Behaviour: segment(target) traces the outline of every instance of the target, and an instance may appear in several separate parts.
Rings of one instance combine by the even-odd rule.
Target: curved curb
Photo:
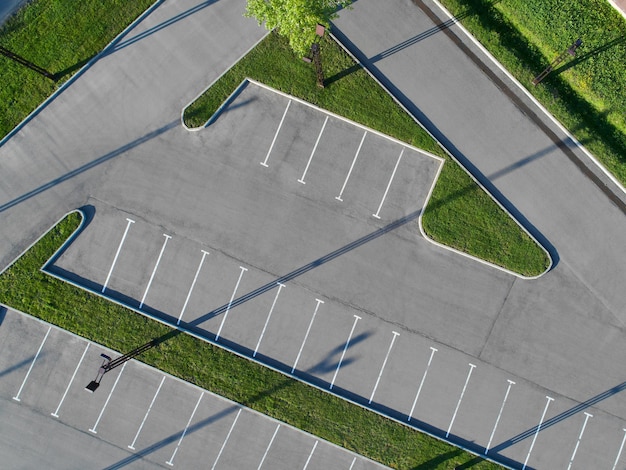
[[[109,54],[118,42],[122,38],[138,24],[142,21],[161,5],[166,0],[157,0],[147,9],[112,40],[98,53],[92,58],[40,104],[7,134],[0,141],[0,148],[10,139],[20,131],[27,124],[33,119],[54,100],[102,57]]]
[[[446,444],[451,445],[479,458],[492,462],[510,470],[514,469],[486,455],[479,454],[465,446],[444,438],[415,425],[408,424],[404,421],[390,416],[372,407],[359,403],[351,398],[334,393],[326,388],[303,379],[292,373],[288,373],[262,361],[238,351],[228,346],[210,339],[183,326],[173,324],[153,314],[143,311],[89,288],[44,269],[54,262],[61,252],[71,244],[84,227],[87,218],[81,208],[69,212],[47,230],[12,262],[8,266],[12,265],[22,256],[59,224],[68,215],[76,212],[80,214],[82,219],[79,225],[66,240],[43,265],[39,270],[43,273],[70,285],[125,308],[133,312],[160,323],[168,327],[189,335],[197,339],[229,352],[241,358],[248,360],[282,375],[323,392],[337,397],[351,404],[419,432]],[[327,440],[331,444],[351,451],[369,460],[376,461],[352,450]],[[271,416],[257,411],[267,417],[279,421]],[[295,428],[302,430],[295,425],[289,424]],[[44,320],[34,317],[38,320],[44,322]],[[14,310],[11,306],[6,306]]]
[[[533,236],[527,228],[489,191],[482,184],[468,169],[457,160],[454,156],[424,125],[418,118],[414,116],[364,64],[355,57],[352,53],[336,36],[331,33],[332,37],[356,63],[360,65],[381,88],[385,90],[394,101],[398,105],[444,150],[451,160],[455,161],[482,190],[517,224],[545,253],[549,261],[548,267],[542,272],[535,276],[526,276],[457,249],[441,243],[433,239],[425,233],[422,224],[422,220],[423,214],[434,188],[434,183],[425,202],[424,207],[418,219],[420,232],[425,239],[439,247],[461,255],[465,257],[525,280],[530,280],[537,279],[541,277],[552,269],[554,265],[554,260],[548,249]],[[436,182],[439,176],[439,172],[435,181]]]
[[[236,60],[232,65],[225,70],[200,92],[186,105],[182,108],[180,118],[182,127],[188,131],[195,132],[203,129],[209,126],[223,109],[235,97],[233,96],[239,89],[239,87],[229,96],[209,119],[201,126],[192,128],[187,126],[184,119],[184,115],[185,111],[228,72],[232,69],[233,66],[239,62],[263,41],[272,31],[268,31]]]
[[[418,224],[421,235],[436,246],[456,253],[490,267],[525,280],[531,280],[539,278],[551,270],[554,265],[554,260],[547,248],[536,239],[530,232],[514,215],[466,169],[438,139],[387,89],[365,65],[358,60],[352,53],[336,36],[329,32],[333,40],[359,65],[367,72],[370,76],[394,101],[402,109],[445,151],[447,155],[459,165],[468,175],[530,238],[538,246],[543,250],[549,261],[548,267],[542,272],[534,276],[528,276],[521,274],[439,242],[427,235],[423,227],[422,218],[444,164],[445,160],[426,151],[379,132],[307,102],[299,98],[292,96],[249,78],[245,78],[242,82],[229,96],[201,127],[189,128],[184,121],[184,114],[188,107],[192,104],[209,89],[224,75],[231,69],[225,71],[205,88],[181,110],[181,125],[190,132],[196,132],[206,128],[216,120],[223,111],[241,91],[250,82],[301,103],[319,110],[325,113],[392,140],[442,162],[426,198],[418,219]],[[268,32],[234,63],[239,61],[268,36]]]
[[[87,221],[87,218],[82,210],[79,208],[65,214],[47,230],[42,233],[39,237],[30,244],[10,262],[5,267],[0,270],[0,276],[4,274],[11,267],[27,252],[43,238],[54,228],[69,215],[76,212],[81,216],[81,222],[77,228],[72,233],[62,245],[62,246],[57,249],[50,258],[39,270],[48,274],[50,274],[44,270],[51,262],[55,261],[59,254],[69,246],[83,229]]]

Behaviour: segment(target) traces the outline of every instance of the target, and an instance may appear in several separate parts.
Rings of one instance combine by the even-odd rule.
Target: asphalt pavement
[[[540,469],[573,462],[586,412],[594,415],[576,462],[618,461],[626,410],[618,397],[623,388],[624,327],[626,300],[624,289],[624,195],[542,111],[455,26],[433,2],[402,0],[391,4],[359,0],[335,22],[338,37],[553,254],[554,269],[537,280],[524,280],[427,243],[406,226],[306,275],[297,285],[308,294],[307,315],[296,321],[305,328],[317,298],[342,312],[329,322],[331,334],[318,333],[318,343],[308,343],[302,357],[304,370],[321,363],[320,381],[332,382],[354,331],[358,339],[346,373],[337,377],[342,392],[372,399],[392,416],[405,418],[412,391],[397,392],[408,374],[393,359],[392,348],[406,348],[405,338],[420,351],[413,374],[425,384],[431,350],[446,351],[442,374],[430,372],[434,388],[426,388],[415,411],[422,425],[465,446],[494,447],[493,454]],[[0,265],[5,266],[67,211],[89,204],[97,208],[93,227],[102,227],[101,252],[114,251],[128,218],[142,223],[145,245],[133,250],[135,283],[124,275],[116,279],[115,290],[133,302],[142,301],[158,249],[180,237],[193,248],[215,248],[227,267],[235,263],[231,278],[218,273],[219,304],[225,305],[249,273],[255,287],[379,229],[398,216],[417,214],[420,201],[389,193],[393,203],[377,211],[378,198],[363,191],[366,202],[338,209],[332,192],[308,193],[341,181],[332,160],[319,167],[313,158],[321,132],[311,127],[293,130],[289,141],[305,159],[296,166],[289,160],[274,173],[261,173],[264,155],[255,155],[253,160],[234,158],[227,152],[243,145],[237,155],[248,155],[270,141],[275,120],[254,117],[260,97],[232,111],[241,121],[224,119],[203,132],[190,134],[180,126],[180,110],[265,34],[252,20],[241,17],[245,2],[193,1],[163,2],[0,148],[0,216]],[[108,265],[84,258],[78,244],[72,260],[62,267],[78,278],[85,273],[88,286],[102,286]],[[509,400],[498,436],[488,439],[500,404],[509,380],[523,385],[517,402]],[[395,378],[371,384],[378,372],[358,373],[357,364],[386,364],[386,349]],[[290,218],[266,217],[270,195],[277,207],[293,207]],[[162,292],[165,303],[146,297],[153,309],[177,316],[181,311],[167,306],[172,297]],[[360,174],[360,178],[389,174],[399,157],[392,156],[378,169]],[[260,322],[231,340],[255,345]],[[242,144],[235,131],[252,127],[252,143]],[[349,164],[359,140],[357,135],[342,155]],[[269,108],[268,115],[279,119],[285,104]],[[284,231],[270,221],[301,222]],[[257,229],[273,238],[254,243]],[[403,169],[395,181],[411,182]],[[392,218],[377,220],[389,206]],[[546,424],[535,448],[539,424]],[[374,342],[363,341],[367,332]]]

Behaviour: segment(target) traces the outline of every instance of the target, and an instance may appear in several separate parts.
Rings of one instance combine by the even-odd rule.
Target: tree
[[[309,54],[311,46],[316,38],[316,25],[320,24],[328,28],[331,20],[337,17],[337,10],[350,4],[353,0],[248,0],[244,16],[256,18],[260,24],[265,23],[265,27],[269,30],[276,29],[279,34],[288,38],[291,48],[298,54],[304,56]]]

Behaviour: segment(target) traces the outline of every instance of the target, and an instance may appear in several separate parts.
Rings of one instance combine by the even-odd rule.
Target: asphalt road
[[[323,469],[328,468],[379,469],[385,467],[256,412],[133,360],[107,373],[94,394],[83,389],[94,378],[101,361],[100,353],[114,358],[119,354],[15,311],[2,309],[0,320],[0,408],[3,418],[0,424],[0,450],[3,456],[3,466],[15,469],[41,467],[56,469],[107,468],[222,468]]]
[[[26,4],[30,0],[4,0],[0,5],[0,27],[9,19],[11,15],[17,11],[22,6]]]
[[[543,469],[567,464],[580,436],[585,411],[594,414],[575,462],[616,462],[626,411],[618,399],[623,387],[623,326],[626,296],[622,288],[625,224],[622,195],[546,117],[454,27],[439,29],[435,6],[406,0],[383,5],[371,0],[360,0],[336,22],[341,37],[395,95],[438,136],[553,253],[556,267],[540,279],[526,281],[428,244],[405,226],[307,274],[299,283],[300,293],[291,302],[304,312],[300,299],[307,299],[306,316],[297,317],[302,336],[317,298],[340,311],[307,347],[302,368],[310,379],[328,383],[339,368],[341,351],[356,333],[346,366],[355,373],[337,375],[339,392],[367,400],[383,376],[374,404],[395,417],[405,416],[419,378],[429,376],[416,410],[421,425],[479,450],[490,444],[501,457]],[[203,132],[190,135],[179,126],[180,109],[264,34],[253,21],[242,18],[243,2],[163,2],[161,6],[0,148],[1,265],[8,263],[67,211],[90,203],[97,209],[92,229],[100,228],[102,254],[114,252],[129,217],[142,225],[144,245],[132,251],[131,276],[116,278],[113,290],[138,304],[165,235],[184,240],[196,258],[187,257],[185,276],[193,274],[202,247],[223,257],[214,303],[225,306],[240,278],[246,289],[255,288],[385,226],[374,217],[378,200],[331,210],[324,184],[342,181],[332,170],[315,183],[316,159],[304,178],[302,166],[319,131],[313,125],[292,131],[291,143],[301,145],[299,165],[281,165],[276,173],[261,173],[259,142],[269,143],[274,120],[254,117],[262,98],[234,109],[235,122],[225,119]],[[90,251],[77,249],[63,268],[93,287],[101,286],[108,268],[101,258],[82,259]],[[262,321],[225,332],[234,345],[251,349]],[[495,440],[488,439],[509,379],[517,383]],[[164,301],[148,298],[148,307],[176,318],[181,309],[163,290]],[[271,195],[278,208],[294,203],[291,215],[269,214],[263,198]],[[432,348],[446,352],[443,370],[427,369]],[[392,218],[416,212],[420,200],[407,203],[400,198]],[[416,365],[410,392],[402,387],[410,364]],[[235,133],[249,119],[252,142]],[[396,155],[372,173],[389,175]],[[378,366],[389,350],[389,382]],[[237,157],[255,152],[253,161],[232,157],[225,149],[238,149]],[[280,117],[285,103],[268,108],[268,116]],[[359,136],[344,147],[348,164]],[[265,316],[275,290],[262,296]],[[534,427],[547,422],[535,447]],[[408,352],[395,362],[391,346]],[[269,236],[255,240],[256,229]],[[401,333],[396,343],[391,343],[394,331]],[[368,363],[367,374],[356,367]]]

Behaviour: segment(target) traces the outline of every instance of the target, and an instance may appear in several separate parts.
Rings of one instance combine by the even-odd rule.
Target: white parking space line
[[[354,457],[351,464],[349,468],[349,470],[352,470],[356,461],[356,457]]]
[[[55,411],[51,415],[56,418],[59,417],[58,413],[62,405],[71,386],[74,380],[78,370],[88,350],[91,343],[87,343],[87,344],[77,365],[65,390],[59,403]]]
[[[121,370],[117,377],[111,390],[95,423],[93,427],[88,430],[96,435],[97,433],[96,429],[102,417],[105,410],[114,391],[124,371],[127,361],[123,365]]]
[[[322,135],[327,123],[329,116],[326,116],[322,127],[316,141],[313,149],[309,158],[306,166],[302,176],[298,181],[302,184],[306,184],[304,180],[305,177],[311,163],[313,157],[317,148]]]
[[[44,345],[51,330],[51,325],[47,331],[30,365],[26,375],[16,395],[12,398],[17,401],[21,401],[20,396],[21,393],[31,372],[36,361]]]
[[[148,416],[155,401],[160,391],[166,377],[164,375],[155,393],[140,425],[132,442],[128,447],[128,448],[135,451],[135,444],[142,429]]]
[[[278,135],[283,124],[284,120],[286,116],[292,100],[289,100],[281,119],[278,127],[276,131],[271,144],[264,161],[260,163],[265,167],[268,167],[268,159],[276,141]]]
[[[239,286],[244,273],[247,271],[247,268],[240,266],[240,274],[237,282],[232,294],[226,310],[222,319],[220,326],[216,335],[215,341],[218,341],[223,327],[226,320],[233,301]]]
[[[316,440],[314,445],[307,459],[303,468],[303,470],[306,470],[312,457],[315,450],[318,444],[318,441]]]
[[[485,456],[489,450],[494,436],[502,414],[504,408],[512,386],[516,383],[508,379],[508,386],[504,398],[492,431],[487,445],[484,452]]]
[[[201,400],[206,392],[202,391],[201,395],[200,395],[191,415],[190,416],[188,421],[175,448],[173,453],[169,460],[165,463],[170,466],[173,466],[173,461],[176,454],[185,436],[189,426],[196,412]]]
[[[340,195],[336,197],[336,199],[343,202],[342,196],[345,189],[354,167],[362,147],[364,141],[367,134],[367,131],[365,131],[359,145],[350,167],[347,175],[340,191]]]
[[[455,409],[454,413],[446,433],[445,437],[448,438],[454,422],[462,400],[468,384],[473,370],[476,367],[473,363],[469,363],[470,368],[463,388]]]
[[[434,355],[437,351],[439,350],[433,347],[430,347],[431,351],[430,357],[423,375],[419,386],[417,392],[407,419],[410,422],[419,397],[427,375]]]
[[[589,418],[593,417],[594,416],[587,412],[584,412],[585,416],[585,419],[583,424],[576,444],[574,449],[568,466],[568,470],[570,470],[572,466],[574,460],[578,449]]]
[[[616,470],[619,461],[626,441],[626,427],[622,430],[624,431],[624,435],[622,439],[621,444],[616,457],[612,470]]]
[[[554,399],[552,397],[546,396],[547,401],[540,420],[532,440],[529,450],[521,470],[525,470],[529,459],[536,441],[538,435],[540,431],[546,415],[548,408],[550,404]]]
[[[362,318],[354,314],[355,320],[351,329],[350,333],[346,342],[336,369],[331,382],[329,389],[333,388],[335,381],[349,345],[351,339],[355,329],[357,322]]]
[[[206,256],[210,253],[204,250],[200,250],[202,251],[202,256],[191,285],[189,290],[185,301],[180,313],[177,321],[177,325],[179,325],[181,321],[183,315],[185,311],[198,277]]]
[[[380,218],[379,214],[381,210],[386,198],[391,185],[396,173],[398,167],[404,152],[405,148],[403,147],[401,152],[395,165],[387,186],[382,199],[380,203],[376,213],[372,216],[378,219],[380,219]]]
[[[398,332],[393,331],[393,336],[389,347],[379,373],[374,387],[370,397],[368,403],[371,404],[378,386],[392,348],[396,339],[399,334]]]
[[[282,425],[278,424],[267,447],[263,456],[256,470],[260,470],[263,464],[276,436],[278,431],[281,426]]]
[[[276,303],[279,295],[281,291],[281,289],[285,287],[285,285],[279,282],[277,283],[280,289],[278,289],[267,317],[263,328],[259,338],[252,357],[256,357],[259,348],[269,322]]]
[[[122,238],[118,247],[111,266],[101,291],[103,294],[105,291],[116,263],[122,247],[131,225],[136,222],[128,217],[127,220],[128,222],[126,227]]]
[[[317,313],[319,306],[325,302],[319,299],[315,299],[317,303],[306,332],[293,366],[291,372],[292,375],[296,368],[302,352]]]
[[[155,275],[163,254],[167,244],[168,240],[172,238],[172,237],[166,234],[162,234],[165,238],[165,239],[158,257],[147,285],[138,309],[142,309],[149,290],[153,281]]]
[[[242,411],[242,408],[240,408],[237,413],[235,418],[229,430],[225,439],[211,468],[211,470],[214,470],[229,439],[233,430]]]

